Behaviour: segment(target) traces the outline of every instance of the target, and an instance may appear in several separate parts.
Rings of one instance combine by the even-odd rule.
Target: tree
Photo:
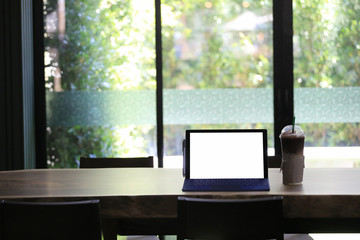
[[[49,94],[55,91],[102,91],[132,89],[155,89],[154,38],[154,19],[148,22],[149,16],[154,17],[153,10],[147,10],[148,1],[129,1],[83,1],[67,0],[66,5],[66,29],[63,33],[59,27],[53,33],[46,28],[45,45],[45,55],[50,55],[50,62],[46,68],[51,70],[46,77],[46,86]],[[146,154],[146,146],[151,139],[147,137],[154,134],[150,126],[137,126],[133,125],[119,126],[48,126],[47,131],[47,143],[48,163],[49,167],[77,167],[80,155],[108,156],[134,154]],[[65,4],[65,1],[46,1],[45,9],[46,16],[54,16],[58,8],[58,4]],[[134,144],[130,144],[123,139],[133,139]],[[48,101],[47,106],[57,108],[52,103]],[[57,21],[64,20],[59,13]],[[119,131],[123,134],[119,140]],[[143,138],[144,133],[150,133]]]
[[[46,88],[49,95],[63,91],[71,93],[79,91],[96,92],[105,92],[127,90],[156,90],[155,42],[155,17],[153,1],[143,0],[82,0],[46,0],[44,14],[47,21],[45,30]],[[162,17],[162,40],[164,89],[273,88],[272,54],[272,2],[268,0],[250,0],[246,1],[228,0],[164,0],[161,5]],[[294,5],[294,74],[296,87],[322,87],[359,86],[360,82],[359,55],[360,51],[359,42],[360,5],[359,0],[344,3],[337,0],[295,0]],[[155,154],[155,126],[131,125],[105,125],[96,124],[89,126],[48,126],[47,142],[48,162],[49,167],[76,167],[78,158],[83,155],[94,155],[100,157],[134,154]],[[360,129],[358,123],[305,124],[302,126],[307,134],[307,145],[359,145],[359,135]],[[272,124],[237,124],[230,123],[215,125],[167,125],[165,129],[165,155],[181,154],[181,141],[184,129],[205,127],[252,128],[267,128],[272,139]],[[244,16],[258,20],[256,27],[247,29],[230,28],[229,24]],[[66,8],[65,18],[55,18],[58,5]],[[57,107],[48,97],[48,110]],[[66,19],[65,28],[59,28],[59,21]]]

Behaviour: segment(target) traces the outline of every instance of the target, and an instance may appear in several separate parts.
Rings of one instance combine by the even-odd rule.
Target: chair
[[[268,161],[268,168],[280,168],[282,159],[282,157],[278,155],[274,156],[269,156],[267,157]]]
[[[194,198],[178,197],[178,239],[202,239],[213,240],[252,239],[284,239],[283,228],[282,197],[272,197],[236,200],[224,199],[206,199]]]
[[[153,159],[153,155],[148,157],[141,157],[119,158],[92,158],[80,157],[80,168],[113,168],[140,167],[151,168],[154,166]],[[136,220],[130,221],[131,220],[126,221],[118,220],[116,226],[116,232],[114,232],[114,227],[112,222],[107,219],[103,219],[104,238],[113,238],[113,235],[119,234],[120,235],[129,235],[138,228],[146,228],[145,232],[151,231],[149,234],[153,235],[154,231],[156,228],[156,223],[155,225],[149,222],[145,226],[137,221]],[[151,238],[151,236],[137,236],[136,239],[147,239]],[[153,239],[157,239],[158,238],[152,235]],[[129,236],[128,239],[132,239]]]
[[[152,168],[154,165],[153,160],[153,156],[148,156],[150,157],[145,157],[123,158],[91,158],[81,157],[80,160],[80,168],[117,168],[121,167],[125,168],[126,167],[148,167]]]
[[[81,239],[96,240],[101,240],[101,230],[100,209],[99,200],[78,201],[64,202],[27,202],[11,200],[2,200],[0,204],[0,209],[1,219],[0,223],[1,230],[0,234],[1,239],[8,240],[13,240],[34,239],[41,240],[56,239],[77,240]]]

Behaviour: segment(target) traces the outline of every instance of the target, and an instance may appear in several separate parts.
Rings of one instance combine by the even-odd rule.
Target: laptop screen
[[[187,130],[186,136],[187,146],[187,163],[188,169],[187,176],[192,179],[224,179],[229,178],[233,179],[240,178],[263,178],[267,176],[265,169],[265,160],[267,156],[267,146],[265,147],[267,141],[266,136],[266,130]]]

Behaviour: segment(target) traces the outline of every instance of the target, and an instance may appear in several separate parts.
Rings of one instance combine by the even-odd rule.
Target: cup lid
[[[301,135],[301,136],[305,135],[304,132],[300,126],[296,125],[294,127],[294,132],[292,132],[293,125],[288,125],[284,127],[281,132],[280,136],[284,134],[290,134]]]

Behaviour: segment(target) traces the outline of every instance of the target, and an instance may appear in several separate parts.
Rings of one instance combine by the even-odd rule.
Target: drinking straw
[[[292,133],[294,133],[295,121],[295,116],[293,116],[292,129]]]

